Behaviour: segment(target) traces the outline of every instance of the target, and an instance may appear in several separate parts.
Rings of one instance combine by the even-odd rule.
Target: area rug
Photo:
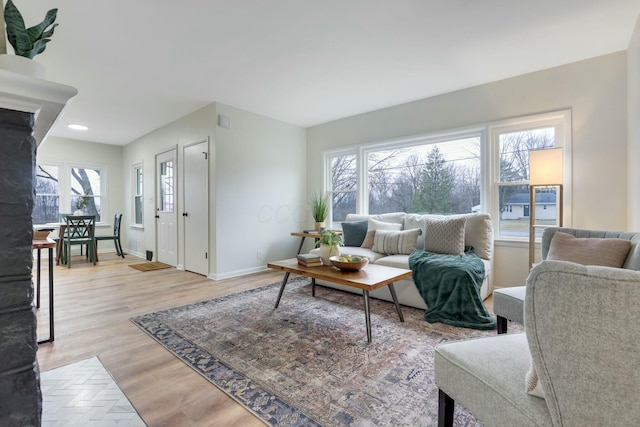
[[[317,285],[315,299],[311,295],[311,287],[306,278],[296,278],[288,283],[278,309],[274,309],[279,283],[219,298],[148,314],[131,319],[137,325],[191,367],[271,426],[437,426],[438,395],[434,379],[434,347],[440,343],[474,337],[493,335],[497,332],[458,328],[440,323],[431,324],[423,320],[423,310],[403,307],[405,322],[400,323],[394,304],[377,300],[371,300],[372,343],[367,343],[362,296]],[[471,426],[482,425],[458,406],[455,415],[455,426]]]
[[[128,266],[131,267],[137,270],[145,272],[148,271],[160,270],[161,269],[171,268],[171,266],[163,263],[157,262],[146,262],[144,263],[132,264]]]

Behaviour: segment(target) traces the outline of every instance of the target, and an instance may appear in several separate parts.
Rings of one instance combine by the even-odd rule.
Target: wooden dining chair
[[[87,245],[87,255],[94,265],[96,264],[95,228],[95,215],[82,215],[78,216],[70,215],[65,216],[66,228],[64,235],[62,235],[66,262],[69,269],[71,266],[71,245]]]
[[[98,242],[102,240],[113,240],[117,255],[122,256],[120,257],[125,258],[120,239],[120,232],[122,217],[122,213],[114,215],[114,222],[113,235],[95,236],[95,246],[96,256],[97,258],[98,246]]]

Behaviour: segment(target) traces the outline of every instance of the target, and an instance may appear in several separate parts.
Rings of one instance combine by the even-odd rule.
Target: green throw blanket
[[[449,255],[433,253],[421,250],[413,252],[409,258],[409,265],[413,273],[413,279],[419,291],[427,306],[424,319],[430,323],[441,322],[454,326],[478,329],[492,329],[496,327],[496,321],[488,312],[482,301],[481,294],[481,287],[485,276],[484,265],[470,246],[464,255]]]

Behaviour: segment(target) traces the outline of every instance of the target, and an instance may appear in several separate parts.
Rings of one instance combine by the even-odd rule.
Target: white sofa
[[[472,246],[475,252],[483,261],[485,268],[486,276],[481,289],[481,295],[483,300],[492,294],[493,287],[492,282],[493,230],[492,221],[490,215],[485,213],[476,213],[446,216],[425,214],[409,214],[400,212],[375,215],[364,215],[348,214],[345,221],[362,221],[372,219],[382,222],[400,224],[402,230],[420,228],[422,232],[417,241],[417,249],[425,249],[426,225],[428,219],[448,219],[465,218],[464,233],[465,246]],[[363,247],[344,246],[339,249],[341,254],[358,255],[368,257],[371,262],[376,264],[409,269],[409,254],[403,254],[386,255]],[[422,309],[426,309],[425,303],[412,279],[406,279],[396,283],[395,288],[400,304]],[[387,287],[383,287],[370,293],[371,297],[389,301],[393,301]],[[360,290],[331,283],[319,282],[323,285],[355,293],[361,292]],[[314,249],[312,253],[317,253],[319,249]]]

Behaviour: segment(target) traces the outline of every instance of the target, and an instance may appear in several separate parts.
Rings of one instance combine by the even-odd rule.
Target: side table
[[[56,246],[56,242],[48,238],[45,240],[33,240],[32,248],[37,250],[37,265],[36,288],[36,308],[40,308],[41,274],[41,249],[48,249],[49,291],[49,338],[45,340],[39,340],[37,344],[40,344],[54,341],[54,300],[53,277],[53,263],[54,257],[53,250]]]
[[[307,238],[313,238],[315,242],[316,241],[320,238],[320,233],[316,231],[303,231],[301,232],[293,232],[292,231],[291,236],[297,237],[301,237],[301,241],[297,252],[296,255],[301,253],[302,248],[306,237]],[[331,230],[339,234],[343,233],[339,230]]]

